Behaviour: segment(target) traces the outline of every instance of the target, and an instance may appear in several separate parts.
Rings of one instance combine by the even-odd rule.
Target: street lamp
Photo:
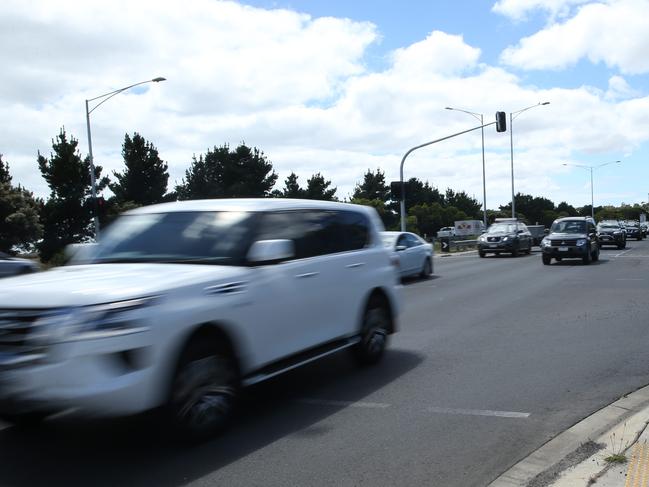
[[[544,105],[548,105],[551,103],[548,101],[544,102],[540,102],[536,104],[510,113],[510,148],[511,170],[511,176],[512,198],[512,218],[516,218],[515,211],[515,203],[514,180],[513,150],[513,120],[522,113],[533,108]]]
[[[582,168],[590,170],[591,194],[591,216],[594,221],[594,201],[593,178],[593,173],[594,169],[597,169],[610,164],[618,164],[622,161],[618,160],[616,161],[612,161],[601,164],[596,166],[582,165],[575,164],[563,163],[564,166],[570,166]]]
[[[96,185],[94,163],[92,148],[90,121],[90,114],[97,108],[109,99],[116,95],[136,86],[152,82],[159,82],[167,80],[163,77],[155,77],[157,78],[136,83],[104,94],[90,99],[85,100],[86,115],[88,142],[90,163],[91,185],[91,194],[93,202],[94,212],[95,239],[99,237],[99,222],[97,212],[97,208]],[[89,102],[95,101],[97,100],[102,100],[91,108],[89,108]]]
[[[482,165],[483,187],[483,222],[486,229],[487,226],[487,214],[486,191],[485,166],[484,137],[484,127],[483,114],[473,112],[466,110],[450,107],[445,107],[445,109],[449,110],[462,112],[470,115],[479,120],[482,127],[481,129],[482,143]]]

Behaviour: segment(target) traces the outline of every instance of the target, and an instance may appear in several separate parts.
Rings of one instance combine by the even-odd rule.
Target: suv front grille
[[[487,237],[487,241],[490,242],[499,242],[501,239],[501,237]]]
[[[45,345],[39,339],[41,334],[39,330],[38,319],[46,315],[47,310],[0,309],[0,365],[7,364],[14,364],[29,360],[33,360],[44,356],[46,349]]]
[[[552,239],[551,241],[551,245],[554,246],[576,246],[577,239]]]

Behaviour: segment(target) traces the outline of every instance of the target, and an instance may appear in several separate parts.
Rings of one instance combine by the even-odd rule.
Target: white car
[[[380,360],[390,334],[395,331],[401,301],[393,261],[380,240],[381,221],[373,208],[332,202],[271,199],[180,201],[141,208],[126,213],[105,230],[99,243],[80,253],[82,262],[0,283],[0,419],[13,422],[36,421],[51,413],[72,408],[95,415],[128,415],[163,406],[171,422],[185,435],[200,438],[222,429],[231,413],[240,387],[268,379],[302,364],[349,347],[361,362],[371,363]]]
[[[414,233],[406,232],[386,231],[382,233],[382,239],[385,247],[397,254],[399,261],[399,272],[401,277],[413,276],[427,277],[431,275],[433,271],[433,246]]]
[[[40,271],[39,265],[31,260],[13,257],[0,251],[0,278],[27,274]]]

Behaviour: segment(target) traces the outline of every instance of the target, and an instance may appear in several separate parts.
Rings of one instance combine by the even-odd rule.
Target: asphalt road
[[[40,430],[22,431],[0,424],[0,485],[149,485],[300,486],[313,485],[358,486],[482,486],[566,428],[623,395],[649,383],[649,337],[647,296],[649,289],[649,241],[631,242],[625,251],[603,249],[600,262],[586,266],[571,260],[543,267],[539,253],[515,258],[504,256],[481,259],[475,254],[436,259],[434,279],[407,282],[404,289],[406,310],[383,363],[371,368],[357,368],[345,353],[247,390],[238,422],[223,436],[200,446],[178,445],[167,440],[163,430],[145,417],[92,423],[63,418],[47,422]]]

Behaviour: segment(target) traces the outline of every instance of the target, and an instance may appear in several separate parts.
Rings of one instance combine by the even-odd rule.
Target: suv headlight
[[[576,243],[577,246],[582,246],[586,245],[587,241],[586,239],[578,239]]]
[[[50,342],[60,342],[93,339],[106,338],[119,336],[147,331],[149,329],[142,325],[143,311],[155,302],[155,297],[147,297],[96,305],[74,308],[66,308],[40,319],[35,325],[40,325]]]
[[[551,246],[551,242],[550,239],[544,238],[543,238],[541,242],[541,246],[545,247],[549,247]]]
[[[481,242],[485,242],[486,241],[486,237],[485,236],[481,236],[477,239]]]
[[[502,240],[503,242],[508,241],[510,237],[508,236],[506,236],[502,238]]]

